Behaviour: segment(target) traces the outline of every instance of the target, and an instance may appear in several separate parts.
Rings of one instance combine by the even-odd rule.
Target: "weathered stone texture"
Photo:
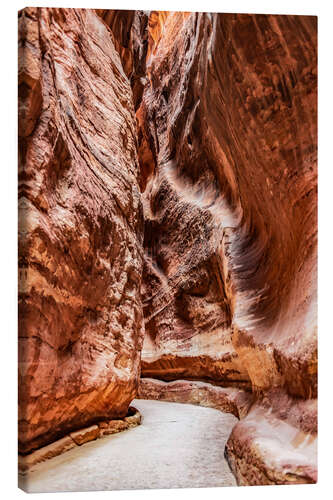
[[[142,367],[144,375],[165,378],[193,377],[229,381],[250,381],[255,391],[283,385],[292,394],[306,397],[316,395],[316,17],[288,16],[163,13],[163,19],[155,25],[147,68],[148,82],[137,114],[145,144],[149,144],[152,160],[143,195],[145,219],[144,305],[146,328]]]
[[[238,484],[280,484],[316,481],[316,424],[317,362],[316,315],[317,181],[317,106],[316,17],[290,16],[91,10],[26,9],[21,13],[19,57],[20,264],[20,450],[27,451],[59,436],[63,432],[98,422],[100,434],[121,430],[123,423],[106,423],[124,416],[137,388],[144,319],[145,331],[142,353],[140,396],[207,404],[237,414],[242,420],[234,428],[225,450]]]
[[[18,468],[20,476],[28,475],[27,479],[29,482],[29,473],[35,471],[41,463],[57,456],[65,453],[71,449],[102,437],[124,431],[140,425],[141,421],[141,413],[135,408],[130,406],[128,410],[127,416],[122,419],[114,420],[102,421],[88,427],[82,428],[67,435],[55,441],[28,454],[24,455],[19,454],[18,461]]]
[[[93,10],[28,8],[20,12],[19,25],[19,188],[19,382],[20,386],[19,445],[20,452],[27,452],[58,438],[69,430],[74,430],[104,418],[120,418],[126,415],[129,403],[135,397],[139,373],[143,326],[140,287],[142,268],[142,213],[138,182],[138,165],[136,143],[136,128],[131,88],[114,45],[112,34]]]
[[[198,379],[250,388],[258,398],[275,388],[283,388],[286,397],[311,399],[312,417],[316,417],[317,361],[316,321],[317,171],[316,166],[317,138],[316,17],[188,13],[151,13],[149,20],[149,46],[146,66],[148,79],[138,111],[140,166],[145,178],[141,183],[145,219],[143,297],[146,331],[142,359],[142,376],[170,380],[182,378]],[[291,460],[294,465],[290,474],[290,482],[315,482],[315,456],[309,447],[310,462],[290,444],[294,435],[281,416],[283,398],[272,399],[270,408],[261,409],[256,432],[271,432],[270,446],[275,446],[272,457]],[[265,479],[257,472],[265,468],[272,482],[288,482],[284,466],[265,464],[266,451],[262,448],[258,452],[264,465],[251,471],[252,450],[244,454],[245,468],[232,456],[238,446],[243,447],[251,435],[239,430],[247,427],[247,420],[236,426],[227,450],[228,457],[241,484],[261,484]],[[267,430],[271,410],[281,422],[281,433]],[[308,419],[304,406],[295,404],[303,418]],[[157,390],[164,397],[168,392],[163,386]],[[276,467],[276,476],[268,472]]]
[[[225,453],[230,465],[239,485],[299,484],[317,482],[317,404],[316,400],[303,401],[291,398],[277,389],[265,396],[264,401],[258,401],[251,409],[247,416],[234,427],[226,445]]]
[[[222,387],[199,381],[179,380],[169,382],[148,378],[142,378],[139,385],[138,392],[138,397],[142,399],[149,399],[191,404],[218,409],[222,412],[231,413],[240,419],[246,416],[253,402],[253,395],[249,392],[240,389],[228,387]]]

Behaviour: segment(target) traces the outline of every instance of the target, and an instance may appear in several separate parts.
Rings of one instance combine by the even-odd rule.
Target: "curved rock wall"
[[[135,397],[140,369],[140,355],[143,333],[143,320],[140,293],[143,223],[138,181],[138,165],[136,143],[136,128],[131,88],[114,45],[111,33],[93,10],[28,8],[19,13],[19,242],[19,452],[28,452],[60,437],[67,432],[105,418],[125,417],[130,401]]]
[[[20,21],[19,49],[20,285],[20,452],[28,452],[71,431],[105,419],[123,417],[137,390],[141,347],[142,397],[192,401],[235,410],[238,401],[247,401],[226,446],[227,457],[239,484],[283,484],[316,481],[316,413],[317,369],[316,312],[317,179],[316,160],[317,136],[316,17],[287,16],[60,9],[24,9]],[[142,349],[144,315],[145,333]]]
[[[266,392],[254,403],[246,416],[234,426],[225,448],[226,457],[239,485],[302,484],[317,482],[317,399],[308,399],[292,398],[279,388],[276,388]]]
[[[142,358],[142,377],[179,381],[178,386],[166,386],[143,379],[141,393],[146,398],[186,400],[180,379],[200,379],[224,386],[251,388],[257,400],[247,415],[233,430],[226,448],[226,455],[239,484],[290,484],[316,481],[316,418],[317,366],[316,313],[317,181],[316,159],[317,139],[316,21],[315,17],[189,13],[152,13],[148,21],[149,47],[146,65],[148,78],[137,114],[139,130],[139,160],[144,179],[141,183],[145,219],[143,297],[146,330]]]
[[[316,392],[316,17],[286,16],[164,13],[160,23],[154,22],[155,30],[147,64],[148,79],[137,115],[142,134],[141,144],[148,144],[151,152],[150,169],[140,159],[147,177],[143,193],[145,224],[144,305],[146,328],[142,367],[144,375],[167,379],[183,377],[209,378],[227,383],[251,381],[252,389],[261,391],[276,386],[285,386],[292,395],[312,397]],[[156,25],[160,27],[162,34],[156,35]]]
[[[120,56],[124,70],[131,83],[134,108],[137,109],[141,100],[144,86],[146,82],[146,61],[149,48],[149,39],[148,24],[151,18],[145,11],[134,11],[118,10],[96,9],[96,11],[110,29],[113,36],[115,46]]]

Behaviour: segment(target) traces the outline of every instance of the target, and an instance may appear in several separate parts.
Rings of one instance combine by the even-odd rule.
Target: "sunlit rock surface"
[[[139,193],[135,119],[131,88],[114,45],[112,34],[93,10],[28,8],[19,13],[19,216],[19,315],[19,451],[26,452],[55,440],[65,433],[102,419],[126,416],[129,403],[135,397],[139,373],[143,326],[140,292],[143,229],[141,203]]]
[[[307,400],[293,399],[278,391],[274,390],[253,406],[248,414],[242,421],[235,425],[227,442],[225,452],[231,468],[235,475],[238,485],[300,484],[317,482],[317,400]]]

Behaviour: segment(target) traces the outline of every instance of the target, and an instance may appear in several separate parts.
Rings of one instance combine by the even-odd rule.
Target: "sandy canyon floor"
[[[139,489],[162,488],[207,487],[235,486],[236,482],[224,457],[224,448],[229,435],[237,420],[233,415],[222,413],[214,409],[185,404],[145,400],[134,400],[133,405],[140,410],[143,418],[142,424],[136,428],[91,442],[45,462],[25,478],[20,478],[21,485],[30,493],[46,492]]]

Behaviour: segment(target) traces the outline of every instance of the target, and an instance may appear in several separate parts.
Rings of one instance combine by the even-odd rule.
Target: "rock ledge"
[[[26,474],[33,471],[37,465],[51,458],[55,457],[68,451],[77,446],[80,446],[90,441],[112,434],[124,431],[137,426],[141,424],[142,417],[140,411],[130,405],[127,416],[121,420],[111,420],[99,422],[98,424],[92,425],[73,432],[66,436],[27,455],[19,455],[18,462],[19,474]]]

